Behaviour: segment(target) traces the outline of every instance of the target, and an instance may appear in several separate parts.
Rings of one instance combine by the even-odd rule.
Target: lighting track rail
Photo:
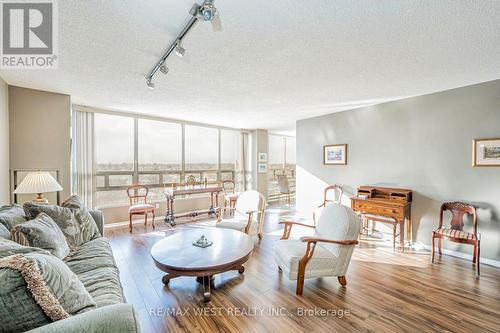
[[[185,50],[182,46],[182,40],[191,29],[197,22],[199,19],[207,22],[211,22],[214,31],[222,31],[219,12],[214,5],[214,0],[205,0],[200,6],[196,3],[193,5],[190,11],[191,17],[187,23],[167,49],[166,51],[151,71],[146,78],[146,84],[150,89],[154,89],[154,85],[153,80],[158,71],[162,72],[164,74],[168,74],[168,68],[165,63],[167,59],[173,51],[180,57],[184,56]]]

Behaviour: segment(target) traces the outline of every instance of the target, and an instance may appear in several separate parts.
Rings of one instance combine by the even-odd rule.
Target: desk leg
[[[165,222],[171,224],[169,225],[174,226],[176,225],[175,221],[174,210],[174,197],[172,196],[168,196],[166,206],[167,204],[167,208],[165,216]]]
[[[407,217],[406,219],[407,223],[407,239],[410,247],[412,244],[412,227],[411,218]]]
[[[399,224],[400,226],[400,232],[399,234],[401,251],[404,252],[405,239],[404,235],[405,235],[404,231],[405,219],[401,220]]]

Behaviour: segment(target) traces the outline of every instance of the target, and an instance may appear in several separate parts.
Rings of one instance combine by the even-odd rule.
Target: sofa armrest
[[[104,217],[102,211],[98,210],[89,210],[89,212],[96,223],[99,230],[101,234],[101,236],[104,236],[103,228],[104,226]]]
[[[32,333],[98,333],[104,332],[109,333],[116,333],[141,332],[139,323],[139,319],[132,305],[128,304],[116,304],[96,309],[39,327],[30,331]]]

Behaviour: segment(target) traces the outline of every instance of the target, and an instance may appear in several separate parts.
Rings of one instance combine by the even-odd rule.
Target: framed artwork
[[[500,167],[500,138],[491,138],[487,139],[473,139],[473,167],[494,166]]]
[[[258,153],[258,162],[260,163],[264,162],[264,163],[268,161],[268,154],[266,153]]]
[[[259,163],[258,166],[258,173],[267,173],[268,171],[268,167],[266,163]]]
[[[336,145],[325,145],[323,148],[323,157],[325,165],[347,165],[347,144],[338,144]]]

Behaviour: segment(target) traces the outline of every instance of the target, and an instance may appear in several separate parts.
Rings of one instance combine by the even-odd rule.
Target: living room
[[[369,331],[380,332],[500,332],[500,61],[500,1],[328,1],[286,2],[208,0],[188,1],[24,1],[6,0],[2,2],[2,59],[0,74],[0,332],[305,332]]]

